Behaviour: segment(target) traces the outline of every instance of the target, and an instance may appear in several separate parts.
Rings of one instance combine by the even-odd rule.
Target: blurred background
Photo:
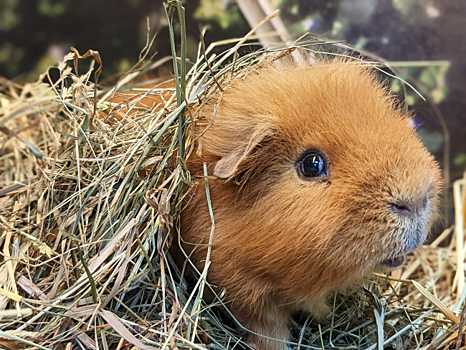
[[[308,31],[346,42],[358,49],[372,53],[389,61],[399,75],[417,88],[427,100],[422,100],[413,90],[407,89],[406,101],[415,114],[420,136],[442,165],[449,194],[453,180],[463,177],[466,162],[466,2],[460,0],[269,0],[272,7],[279,9],[281,17],[292,37],[297,38]],[[139,53],[146,43],[149,23],[150,37],[157,36],[151,51],[154,61],[170,54],[167,21],[162,0],[34,0],[2,0],[0,4],[0,76],[20,82],[33,81],[50,66],[56,65],[73,45],[83,54],[89,48],[100,51],[104,63],[103,83],[112,84],[119,74],[128,70],[138,61]],[[206,29],[205,40],[207,44],[224,39],[244,36],[251,28],[235,0],[185,0],[189,57],[195,59],[201,31]],[[453,222],[452,201],[447,197],[444,214],[447,224]],[[170,73],[170,62],[165,68],[165,73]],[[245,51],[255,49],[251,44]]]

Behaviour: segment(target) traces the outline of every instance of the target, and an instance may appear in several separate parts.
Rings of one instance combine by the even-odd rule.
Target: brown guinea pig
[[[216,178],[209,180],[210,195],[215,221],[211,258],[207,279],[213,285],[226,292],[226,304],[238,320],[252,332],[249,339],[254,349],[286,349],[287,320],[293,310],[310,307],[327,294],[357,281],[367,274],[385,267],[392,268],[401,264],[404,256],[422,243],[436,214],[440,181],[439,167],[408,123],[408,115],[396,103],[389,93],[376,79],[370,67],[355,62],[336,60],[319,62],[311,67],[292,66],[277,68],[272,66],[261,69],[229,84],[219,100],[205,107],[196,129],[199,137],[197,155],[189,158],[188,167],[193,175],[203,178],[202,164],[207,163],[209,171]],[[212,225],[208,210],[204,179],[200,179],[189,202],[182,212],[182,226],[183,246],[199,269],[203,268]]]

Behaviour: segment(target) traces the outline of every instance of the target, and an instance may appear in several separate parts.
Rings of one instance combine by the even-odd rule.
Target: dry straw
[[[302,52],[315,53],[330,44],[310,35],[291,47],[262,50],[240,56],[237,50],[254,41],[254,29],[244,38],[212,44],[207,49],[201,43],[195,63],[187,63],[182,8],[179,1],[172,1],[166,6],[171,29],[175,21],[181,24],[182,42],[178,49],[174,32],[170,30],[172,49],[181,53],[181,57],[173,56],[175,89],[153,82],[150,89],[136,83],[147,72],[168,61],[164,59],[148,64],[141,62],[110,89],[96,88],[97,74],[102,64],[98,52],[92,51],[82,56],[74,49],[56,68],[59,78],[54,80],[46,73],[35,83],[21,86],[9,81],[0,81],[0,238],[1,252],[0,275],[0,346],[9,349],[33,348],[38,349],[206,349],[240,348],[242,332],[235,331],[219,319],[215,307],[222,303],[221,298],[214,304],[207,304],[201,299],[202,291],[210,287],[207,282],[209,258],[194,288],[186,288],[167,251],[169,243],[178,237],[178,220],[181,203],[191,181],[184,162],[192,149],[191,126],[201,105],[225,86],[232,77],[239,78],[261,62],[284,57],[297,48]],[[463,281],[463,272],[456,273],[456,268],[462,264],[464,252],[455,250],[463,244],[440,246],[450,235],[446,232],[433,243],[418,250],[410,259],[408,265],[390,276],[376,276],[368,283],[364,291],[335,296],[332,301],[334,312],[326,325],[319,325],[311,318],[301,317],[300,323],[291,322],[295,337],[291,345],[302,349],[418,348],[435,349],[461,344],[464,321],[462,306],[465,297],[454,293]],[[458,187],[455,197],[459,215],[464,215],[464,190]],[[83,74],[79,75],[77,67],[92,60],[91,67]],[[154,106],[138,103],[153,98]],[[131,94],[116,101],[123,90]],[[219,54],[213,52],[225,46],[229,47]],[[146,57],[151,41],[142,56]],[[457,227],[457,237],[463,232]]]

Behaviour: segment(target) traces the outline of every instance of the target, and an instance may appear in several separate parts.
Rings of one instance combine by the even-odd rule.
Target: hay
[[[76,51],[66,56],[56,69],[60,77],[54,81],[47,73],[35,83],[21,86],[5,80],[0,82],[0,239],[2,259],[0,266],[0,346],[10,349],[83,349],[238,348],[242,343],[241,334],[229,328],[218,317],[213,306],[221,304],[221,299],[209,306],[201,298],[202,290],[210,287],[206,281],[207,269],[203,270],[196,286],[188,291],[167,251],[170,241],[177,238],[180,204],[192,181],[184,163],[192,149],[191,124],[196,120],[198,108],[233,77],[240,77],[265,60],[274,60],[286,56],[296,48],[313,54],[329,42],[311,36],[292,47],[262,50],[239,57],[238,49],[252,40],[253,30],[246,38],[216,43],[206,49],[200,44],[197,60],[189,68],[175,57],[177,89],[166,87],[165,82],[135,82],[148,71],[168,60],[163,59],[148,66],[141,64],[110,89],[97,89],[91,79],[101,63],[95,51],[87,55],[97,59],[97,69],[93,60],[86,74],[79,75],[76,68],[80,54]],[[464,284],[462,272],[455,278],[456,268],[465,255],[454,244],[441,248],[440,243],[449,237],[450,229],[428,246],[422,247],[411,256],[408,265],[389,276],[377,276],[367,283],[365,290],[334,297],[332,318],[328,325],[320,325],[310,317],[292,323],[295,345],[302,349],[415,348],[436,349],[449,346],[462,337],[464,293],[456,293]],[[464,215],[463,189],[458,188],[458,212]],[[218,56],[213,53],[213,49],[226,44],[235,45]],[[175,10],[168,8],[168,15],[173,17]],[[130,92],[119,99],[119,91]]]

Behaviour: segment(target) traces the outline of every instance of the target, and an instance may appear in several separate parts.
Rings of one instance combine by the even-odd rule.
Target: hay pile
[[[53,80],[47,73],[35,83],[22,86],[3,80],[0,86],[0,241],[2,257],[0,267],[0,346],[9,349],[112,349],[241,348],[241,335],[221,322],[212,306],[202,301],[199,291],[208,288],[204,273],[194,288],[188,291],[167,251],[170,241],[178,236],[178,219],[181,201],[191,181],[184,163],[192,148],[191,124],[196,120],[198,108],[233,77],[242,77],[253,65],[290,54],[290,48],[263,50],[240,57],[237,53],[239,48],[251,39],[250,35],[239,40],[217,43],[206,49],[200,44],[197,61],[188,68],[184,59],[175,59],[176,89],[154,82],[134,83],[147,72],[166,61],[162,60],[129,73],[115,86],[109,89],[95,88],[101,63],[97,51],[83,56],[73,50],[56,68],[60,78]],[[319,325],[310,318],[301,317],[300,322],[292,324],[298,348],[305,349],[413,348],[417,346],[431,349],[446,348],[462,337],[463,315],[457,316],[463,303],[464,275],[454,273],[464,254],[458,254],[454,245],[439,249],[439,244],[450,235],[448,230],[432,244],[418,250],[403,271],[394,272],[390,279],[380,276],[369,282],[365,290],[333,298],[334,313],[328,325]],[[308,38],[295,45],[301,50],[313,53],[326,43],[315,38]],[[86,56],[95,58],[86,73],[79,75],[77,65]],[[213,48],[229,43],[235,46],[219,55],[213,55]],[[119,91],[132,92],[119,99]]]

